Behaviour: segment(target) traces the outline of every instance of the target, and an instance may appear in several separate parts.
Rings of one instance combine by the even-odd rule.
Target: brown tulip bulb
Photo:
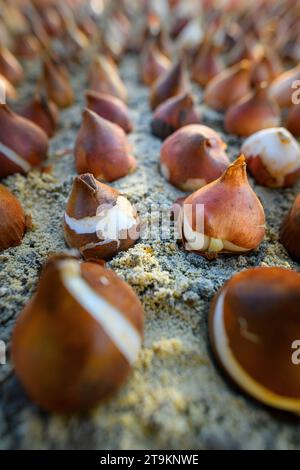
[[[68,107],[73,104],[74,100],[74,96],[73,91],[68,72],[62,65],[58,64],[51,60],[45,60],[43,66],[43,78],[44,82],[47,92],[49,100],[53,101],[59,108],[64,108]]]
[[[16,197],[4,186],[0,184],[0,251],[20,244],[26,231],[26,218],[20,203]]]
[[[162,146],[160,159],[161,171],[167,181],[185,191],[193,191],[220,177],[229,165],[229,161],[225,151],[227,146],[216,132],[211,128],[201,125],[189,125],[183,127],[167,138]]]
[[[137,214],[130,202],[117,191],[110,187],[97,181],[91,174],[83,174],[75,178],[71,194],[68,201],[64,218],[64,227],[65,239],[70,247],[78,249],[86,259],[99,258],[109,260],[120,251],[125,251],[133,245],[139,236],[139,223]]]
[[[22,81],[24,77],[24,73],[21,65],[12,53],[5,47],[1,46],[0,49],[0,72],[3,76],[7,78],[8,81],[14,85],[19,85]]]
[[[250,92],[250,64],[246,59],[238,64],[227,69],[221,72],[212,79],[210,80],[205,89],[204,98],[205,103],[210,107],[219,111],[223,111],[225,110],[234,103],[243,98]]]
[[[246,137],[262,129],[280,126],[280,111],[278,106],[275,101],[268,96],[268,91],[265,83],[263,83],[253,92],[249,95],[243,98],[228,108],[225,114],[225,128],[228,133]]]
[[[270,95],[278,104],[282,108],[290,108],[293,104],[293,94],[295,93],[295,89],[294,84],[300,80],[300,64],[298,66],[279,75],[271,84],[269,90]]]
[[[254,63],[251,68],[251,84],[255,87],[264,82],[269,83],[273,81],[281,72],[282,68],[280,64],[279,59],[275,54],[269,51],[265,51],[263,55],[258,59]]]
[[[141,60],[141,78],[144,84],[148,86],[152,85],[154,82],[170,68],[171,64],[170,60],[160,52],[154,43],[151,43],[146,46],[145,50],[142,55]]]
[[[78,174],[89,172],[93,174],[96,178],[105,180],[110,182],[122,177],[135,170],[136,166],[136,160],[129,152],[129,145],[124,130],[117,125],[101,117],[92,111],[86,109],[83,114],[83,121],[75,145],[75,157],[77,170]]]
[[[251,62],[255,60],[259,54],[260,46],[256,42],[254,38],[250,36],[246,36],[246,35],[242,33],[235,46],[231,48],[227,57],[227,61],[228,65],[232,66],[244,60],[248,60]]]
[[[289,131],[295,136],[300,136],[300,103],[296,104],[294,104],[289,110],[288,116],[287,117],[286,126]]]
[[[300,147],[297,141],[293,137],[285,128],[275,127],[276,128],[265,129],[257,132],[246,139],[243,144],[241,149],[247,159],[248,168],[258,183],[264,186],[273,188],[277,188],[293,186],[300,179]]]
[[[108,94],[116,97],[123,101],[127,102],[128,96],[127,91],[125,86],[122,80],[119,75],[116,67],[113,62],[104,55],[100,54],[95,57],[92,64],[89,76],[89,86],[92,91]]]
[[[179,61],[176,65],[172,67],[166,72],[161,76],[158,79],[153,85],[151,89],[150,96],[150,104],[152,109],[155,109],[160,104],[169,98],[180,94],[186,91],[187,84],[185,72],[183,62]]]
[[[193,97],[190,93],[185,93],[171,98],[170,98],[157,107],[156,109],[151,123],[152,133],[162,139],[164,139],[180,128],[190,124],[199,124],[201,120],[200,116],[195,108],[195,105]]]
[[[193,80],[201,86],[207,86],[208,82],[222,71],[224,67],[223,63],[219,55],[219,51],[217,47],[213,44],[209,42],[205,42],[199,52],[194,61],[192,65],[192,69],[191,76]]]
[[[300,195],[298,195],[288,215],[282,225],[280,236],[280,240],[293,259],[300,263]]]
[[[11,111],[6,105],[0,105],[0,179],[15,173],[28,173],[32,168],[41,166],[47,155],[48,147],[48,139],[45,133],[35,124]]]
[[[117,98],[113,96],[105,94],[92,91],[87,91],[86,96],[87,108],[93,111],[102,117],[109,121],[119,125],[126,133],[130,133],[132,131],[133,127],[129,117],[128,109],[124,102]]]
[[[42,272],[36,292],[17,320],[13,333],[12,344],[12,356],[17,375],[31,399],[44,409],[60,413],[68,413],[86,411],[102,401],[106,400],[118,390],[128,376],[138,356],[141,346],[143,334],[143,307],[131,287],[111,270],[99,264],[88,262],[82,262],[66,256],[54,256],[48,260]]]
[[[209,333],[212,346],[219,363],[228,375],[237,385],[251,396],[266,405],[299,414],[300,412],[299,351],[300,325],[300,274],[287,269],[276,267],[257,267],[246,270],[235,275],[222,287],[212,303],[209,318]]]
[[[234,163],[230,165],[222,176],[218,179],[203,187],[185,199],[178,218],[178,225],[186,251],[191,251],[211,257],[215,257],[219,253],[240,254],[257,248],[264,238],[265,230],[265,219],[264,210],[259,200],[249,184],[247,178],[245,158],[241,155]]]
[[[20,110],[19,114],[37,125],[51,138],[54,134],[58,124],[58,111],[57,107],[53,102],[49,101],[42,95],[36,94],[32,101],[26,105]]]

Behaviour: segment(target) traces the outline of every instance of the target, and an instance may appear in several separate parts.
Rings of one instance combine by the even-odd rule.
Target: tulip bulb
[[[294,135],[298,137],[299,135],[300,137],[300,103],[296,104],[294,104],[289,110],[287,118],[286,125],[287,129]]]
[[[12,338],[12,356],[17,375],[31,399],[47,410],[62,413],[85,411],[108,398],[118,390],[128,376],[139,354],[143,333],[143,309],[136,295],[129,285],[121,279],[111,270],[99,264],[88,262],[82,262],[66,256],[57,256],[49,259],[42,272],[35,294],[17,319]]]
[[[158,79],[153,85],[151,89],[150,96],[150,104],[152,109],[155,109],[160,104],[169,98],[180,94],[186,91],[187,82],[186,79],[184,67],[182,61],[179,61],[175,66],[171,67],[168,71],[158,78]]]
[[[64,108],[68,107],[73,104],[74,100],[74,96],[72,87],[67,69],[61,65],[56,64],[53,60],[45,60],[43,64],[43,78],[49,99],[55,103],[59,108]]]
[[[300,263],[300,208],[300,195],[298,195],[294,203],[281,227],[280,240],[293,259]]]
[[[187,251],[192,251],[210,257],[214,257],[219,253],[241,254],[257,248],[264,238],[265,230],[265,219],[264,210],[259,200],[249,184],[247,178],[245,158],[241,155],[234,163],[230,165],[220,178],[201,188],[186,198],[183,203],[177,222],[184,246]]]
[[[24,78],[24,74],[22,66],[12,53],[5,47],[1,46],[0,49],[0,73],[11,83],[16,86],[20,84]]]
[[[292,96],[295,92],[294,83],[300,80],[300,64],[298,66],[279,75],[271,84],[269,90],[270,95],[278,104],[282,108],[287,108],[291,107],[293,103]]]
[[[241,149],[247,158],[248,168],[258,183],[264,186],[273,188],[277,188],[293,186],[300,179],[300,146],[290,133],[284,128],[277,128],[279,127],[259,131],[246,139]]]
[[[255,39],[250,36],[246,37],[244,33],[242,33],[235,46],[232,47],[227,57],[227,61],[228,65],[232,66],[244,60],[248,60],[251,62],[255,60],[259,56],[259,52],[260,46],[256,44]]]
[[[209,317],[209,335],[212,346],[219,363],[228,375],[240,388],[253,397],[266,405],[291,412],[300,413],[300,393],[299,370],[292,357],[296,356],[295,343],[300,336],[300,274],[287,269],[275,267],[257,267],[246,270],[235,275],[220,289],[211,306]]]
[[[119,99],[113,96],[105,94],[92,91],[87,91],[86,96],[87,108],[109,121],[119,125],[127,134],[132,131],[133,127],[128,114],[128,109],[124,102]]]
[[[0,184],[0,252],[11,247],[19,245],[22,240],[26,230],[26,218],[20,203],[16,197],[4,186]]]
[[[254,87],[256,87],[265,82],[268,83],[272,82],[281,72],[282,68],[280,64],[279,59],[275,54],[273,54],[269,51],[265,51],[263,55],[254,63],[251,69],[251,82]]]
[[[205,42],[197,55],[192,66],[192,71],[191,76],[193,80],[201,86],[206,86],[210,80],[220,73],[224,67],[221,59],[218,54],[218,48],[213,44],[209,42]]]
[[[36,94],[32,101],[26,105],[20,110],[19,114],[37,125],[51,138],[54,134],[58,124],[58,111],[57,107],[53,102],[49,101],[42,95]]]
[[[114,189],[97,181],[91,174],[83,174],[75,178],[64,216],[64,227],[65,239],[70,247],[78,249],[86,259],[99,258],[109,260],[120,251],[125,251],[132,246],[138,238],[139,224],[138,218],[136,212],[128,200],[122,196]]]
[[[229,161],[225,151],[227,146],[213,129],[202,125],[189,125],[180,129],[170,136],[164,143],[161,149],[160,165],[162,173],[167,181],[185,191],[193,191],[207,184],[221,176],[229,164]]]
[[[195,108],[195,105],[193,97],[190,93],[185,93],[168,99],[156,108],[151,124],[152,133],[160,138],[164,139],[177,130],[182,127],[191,124],[200,124],[201,119]]]
[[[150,86],[162,75],[167,72],[171,65],[170,60],[160,52],[154,43],[150,43],[152,44],[147,45],[142,55],[141,60],[141,79],[145,85]]]
[[[134,157],[129,154],[129,145],[124,130],[117,125],[101,117],[92,111],[86,109],[83,114],[83,121],[75,145],[75,159],[78,174],[89,172],[93,174],[96,178],[105,180],[110,182],[125,176],[130,172],[134,171],[136,167],[136,161]]]
[[[127,90],[122,80],[119,75],[116,67],[111,60],[110,60],[102,54],[98,54],[94,59],[91,68],[89,76],[89,80],[90,90],[114,96],[121,100],[126,102],[128,98]]]
[[[250,63],[246,60],[243,61],[221,72],[209,81],[205,89],[204,98],[205,103],[210,107],[219,111],[223,111],[225,110],[234,103],[243,98],[250,92]]]
[[[257,90],[238,101],[228,108],[225,115],[225,128],[228,133],[246,137],[262,129],[280,126],[280,111],[278,106],[268,95],[266,84],[261,84],[257,89]]]
[[[41,166],[47,155],[48,147],[48,140],[46,134],[37,126],[28,120],[14,113],[5,105],[0,105],[0,120],[1,124],[0,129],[0,179],[15,173],[20,173],[27,174],[32,168]]]

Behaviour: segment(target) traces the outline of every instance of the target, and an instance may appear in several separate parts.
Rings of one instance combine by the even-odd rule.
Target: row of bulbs
[[[130,151],[126,136],[132,129],[126,104],[127,92],[106,40],[105,49],[95,56],[88,77],[90,90],[86,94],[87,105],[76,141],[74,154],[78,175],[74,180],[64,216],[64,234],[69,247],[78,249],[85,262],[67,255],[57,255],[48,260],[39,281],[37,292],[18,318],[13,334],[12,351],[16,372],[30,396],[45,409],[62,412],[85,410],[111,395],[125,380],[139,353],[143,334],[143,308],[131,288],[102,262],[131,247],[138,237],[139,217],[128,200],[100,180],[111,182],[135,170],[136,162]],[[210,78],[204,91],[204,99],[209,106],[218,110],[226,109],[225,126],[228,131],[248,137],[242,147],[243,155],[230,165],[226,153],[226,145],[216,131],[202,124],[187,84],[185,68],[193,54],[190,50],[183,50],[185,57],[173,66],[162,49],[164,37],[160,28],[157,32],[158,17],[149,14],[145,19],[147,40],[141,57],[141,77],[150,87],[150,104],[153,111],[152,132],[165,140],[161,149],[161,172],[169,182],[186,191],[195,191],[175,205],[174,214],[185,249],[213,258],[219,253],[239,254],[258,248],[265,234],[264,209],[247,179],[246,164],[259,183],[272,188],[286,187],[295,184],[300,176],[300,151],[298,143],[286,129],[279,127],[277,108],[265,84],[248,96],[250,71],[249,58],[242,57],[238,63]],[[295,368],[290,359],[291,345],[299,330],[298,314],[300,278],[298,273],[280,268],[253,268],[236,275],[220,291],[211,306],[209,327],[211,341],[217,357],[229,375],[246,391],[264,403],[298,413],[300,393]],[[61,63],[48,54],[44,60],[43,86],[48,98],[39,93],[18,115],[6,105],[0,106],[0,174],[2,178],[15,173],[28,173],[31,169],[42,165],[47,155],[48,139],[56,131],[58,107],[71,106],[74,98],[68,71]],[[31,222],[16,199],[4,186],[0,186],[1,233],[0,250],[19,244]],[[299,261],[300,201],[299,196],[282,227],[281,240],[295,259]],[[116,217],[120,231],[115,238],[106,239],[104,230]],[[280,82],[279,105],[286,78],[285,71],[269,86],[272,90]],[[197,233],[197,215],[204,205],[204,233]],[[208,41],[206,37],[199,48],[207,53]],[[113,10],[106,19],[110,25],[116,18]],[[7,64],[14,70],[13,61],[8,59]],[[260,301],[253,306],[251,297]]]

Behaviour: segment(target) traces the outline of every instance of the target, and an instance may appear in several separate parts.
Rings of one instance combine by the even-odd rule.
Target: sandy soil
[[[131,284],[141,299],[145,309],[145,343],[134,372],[122,390],[108,403],[99,407],[87,416],[65,418],[44,413],[28,400],[14,374],[8,356],[8,364],[0,367],[0,448],[34,448],[38,449],[75,448],[107,449],[212,448],[230,449],[275,448],[300,448],[300,426],[298,420],[262,407],[235,389],[224,378],[214,362],[207,339],[207,318],[210,300],[221,285],[236,272],[248,267],[264,265],[289,267],[299,270],[299,265],[292,262],[278,240],[279,226],[300,187],[289,190],[269,190],[254,186],[265,208],[267,219],[267,237],[258,250],[246,256],[223,257],[210,261],[193,254],[185,253],[176,243],[164,240],[143,241],[127,252],[119,254],[110,264],[113,269]],[[26,211],[32,215],[34,227],[25,237],[21,246],[0,253],[0,339],[9,342],[15,319],[34,291],[40,267],[48,255],[65,249],[61,222],[66,201],[75,172],[72,150],[81,119],[85,81],[85,67],[76,66],[72,74],[77,97],[76,105],[62,113],[60,130],[52,141],[49,162],[53,167],[52,175],[33,172],[26,177],[16,175],[3,181],[21,200]],[[135,124],[135,131],[129,138],[139,165],[135,173],[113,184],[134,203],[170,205],[175,199],[183,194],[165,182],[157,169],[161,142],[150,134],[150,113],[147,101],[148,90],[139,83],[137,58],[128,56],[123,62],[121,70],[129,91],[131,116]],[[236,157],[241,141],[223,133],[221,116],[201,106],[205,123],[220,131],[229,145],[230,159]],[[32,88],[33,80],[22,89],[22,98],[27,97]],[[38,76],[38,70],[30,70],[31,78]],[[201,99],[199,89],[194,88],[199,104]],[[68,155],[60,156],[62,149],[69,149]],[[142,215],[144,222],[150,217],[147,212]]]

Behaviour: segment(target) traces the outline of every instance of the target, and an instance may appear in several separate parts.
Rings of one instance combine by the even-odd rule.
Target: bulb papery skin
[[[67,244],[72,248],[78,249],[86,259],[98,258],[108,260],[114,256],[120,251],[124,251],[132,247],[139,237],[139,220],[136,211],[127,199],[112,188],[99,182],[90,174],[84,174],[75,178],[64,217],[64,231]]]
[[[152,133],[163,140],[181,127],[191,124],[201,124],[201,119],[199,114],[196,110],[194,104],[194,99],[190,93],[186,93],[168,99],[156,108],[151,124]]]
[[[19,316],[13,332],[12,353],[16,373],[31,399],[44,409],[61,413],[71,413],[88,410],[111,397],[125,381],[137,359],[141,346],[143,334],[143,309],[133,290],[111,270],[93,262],[83,262],[61,255],[50,258],[43,269],[36,292]]]
[[[103,93],[99,93],[91,91],[88,91],[86,94],[87,108],[95,112],[100,116],[113,123],[117,124],[127,133],[132,132],[133,126],[130,120],[128,110],[126,104],[118,98]]]
[[[43,130],[35,124],[11,111],[6,105],[0,105],[0,119],[1,123],[0,130],[0,179],[16,173],[20,173],[27,174],[32,168],[41,166],[47,156],[48,146],[48,140],[47,136]]]
[[[172,97],[180,94],[186,92],[187,85],[187,81],[184,63],[180,61],[168,70],[156,80],[152,86],[150,93],[150,101],[151,109],[154,110],[162,103],[166,100]]]
[[[86,109],[83,114],[83,121],[76,140],[74,153],[75,157],[77,172],[80,174],[88,172],[93,174],[96,178],[110,182],[114,181],[122,177],[135,170],[136,166],[136,159],[129,153],[130,149],[124,130],[119,126],[103,118],[91,110]]]
[[[58,124],[59,115],[58,113],[58,109],[54,102],[50,101],[50,103],[43,95],[36,95],[33,100],[22,108],[19,114],[32,122],[37,125],[46,133],[49,138],[53,137]]]
[[[259,184],[273,188],[287,187],[292,186],[300,179],[300,146],[291,134],[284,128],[280,128],[276,127],[259,131],[246,139],[242,146],[241,151],[245,154],[249,169]]]
[[[204,92],[204,100],[207,105],[208,106],[219,111],[224,111],[227,109],[234,103],[248,95],[250,91],[250,62],[244,59],[242,62],[221,72],[208,82]]]
[[[276,267],[258,267],[245,270],[233,276],[219,291],[213,300],[209,315],[209,334],[211,346],[219,364],[228,376],[246,393],[262,403],[275,408],[300,414],[300,398],[299,373],[293,358],[295,346],[295,338],[299,338],[300,330],[300,277],[299,273],[287,269]]]
[[[191,76],[193,80],[201,86],[206,86],[209,82],[211,80],[223,70],[224,66],[222,61],[218,55],[218,48],[209,42],[208,44],[204,44],[196,57],[194,62],[192,66],[192,72]]]
[[[220,178],[201,188],[186,198],[182,204],[177,221],[178,230],[182,237],[184,248],[188,251],[192,251],[210,257],[219,253],[225,253],[238,254],[252,250],[258,247],[264,237],[265,231],[265,217],[262,205],[247,180],[245,158],[241,155],[234,163],[230,165]]]
[[[65,67],[50,60],[45,60],[43,66],[43,80],[48,96],[49,100],[53,101],[59,108],[66,108],[72,105],[74,101],[74,94],[71,83],[68,71]]]
[[[235,103],[226,111],[225,118],[225,128],[229,133],[247,137],[256,132],[262,129],[276,127],[280,125],[280,113],[279,108],[276,103],[272,99],[268,97],[266,87],[265,89],[263,84],[258,90]]]
[[[156,80],[166,72],[171,67],[171,63],[169,59],[163,54],[159,50],[154,43],[150,43],[152,44],[147,44],[145,49],[142,54],[141,61],[141,79],[145,85],[150,86],[154,84]]]
[[[160,159],[161,171],[167,181],[185,191],[193,191],[218,178],[225,170],[229,164],[229,161],[226,154],[226,144],[214,130],[206,126],[194,124],[183,127],[166,139],[161,149],[161,155]]]
[[[273,81],[282,71],[282,67],[278,56],[270,51],[265,51],[263,55],[252,65],[251,70],[251,84],[255,87],[264,82],[269,83]]]
[[[92,91],[94,91],[114,96],[125,102],[128,100],[128,94],[125,86],[121,78],[118,73],[118,70],[113,61],[109,59],[103,54],[99,54],[99,55],[95,57],[93,62],[91,68],[89,76],[89,86]]]

